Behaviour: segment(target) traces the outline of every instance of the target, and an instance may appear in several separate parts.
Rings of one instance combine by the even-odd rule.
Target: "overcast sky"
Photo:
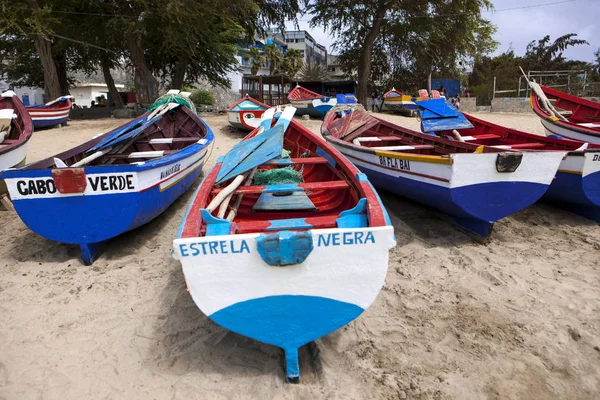
[[[565,34],[572,33],[577,33],[579,38],[587,40],[591,45],[582,45],[570,48],[563,54],[566,58],[583,60],[589,62],[594,61],[594,52],[600,48],[600,0],[492,0],[496,12],[484,12],[484,16],[492,21],[497,27],[495,38],[500,44],[496,54],[504,53],[511,45],[517,55],[524,55],[527,44],[533,40],[538,40],[549,34],[552,41]],[[327,46],[328,52],[332,52],[331,46],[333,39],[321,29],[309,29],[307,20],[310,16],[303,16],[299,22],[300,29],[309,31],[317,42]],[[288,24],[287,29],[294,29],[292,24]]]

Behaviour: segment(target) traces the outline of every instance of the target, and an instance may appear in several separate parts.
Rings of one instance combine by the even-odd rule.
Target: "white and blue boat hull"
[[[34,232],[49,239],[80,246],[83,260],[88,264],[92,263],[97,255],[102,242],[145,224],[159,215],[197,180],[207,157],[208,144],[214,139],[210,130],[206,137],[178,152],[152,161],[115,166],[92,166],[83,168],[87,185],[82,193],[63,194],[58,191],[51,169],[22,169],[8,170],[3,173],[15,209],[25,224]]]
[[[302,263],[280,267],[275,267],[267,264],[259,253],[258,239],[262,234],[225,235],[179,239],[174,240],[174,257],[181,261],[188,289],[193,299],[202,312],[224,328],[265,343],[280,347],[285,351],[287,376],[289,381],[299,377],[298,348],[345,325],[356,318],[372,304],[384,283],[388,262],[388,250],[395,245],[392,225],[382,227],[347,229],[317,229],[308,231],[314,247],[310,255]]]
[[[572,152],[568,154],[561,164],[556,176],[551,185],[544,198],[562,208],[598,222],[600,222],[600,151]]]
[[[522,153],[522,160],[516,171],[507,173],[498,172],[496,168],[497,153],[466,154],[451,154],[451,163],[427,162],[425,157],[371,151],[359,149],[355,146],[342,144],[338,141],[329,141],[362,171],[366,174],[374,186],[440,210],[451,217],[463,228],[482,237],[490,235],[494,222],[527,207],[540,199],[546,193],[566,152],[554,152]]]

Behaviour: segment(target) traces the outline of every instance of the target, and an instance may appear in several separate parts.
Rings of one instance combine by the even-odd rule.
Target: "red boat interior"
[[[475,129],[462,129],[458,131],[462,138],[466,142],[489,146],[502,146],[502,149],[521,150],[563,150],[572,151],[577,149],[582,146],[581,142],[542,136],[523,132],[493,124],[466,114],[463,115],[472,123]],[[456,136],[451,131],[443,131],[444,135],[456,140]],[[600,145],[589,144],[587,148],[600,148]]]
[[[478,145],[448,140],[438,137],[410,130],[372,116],[361,110],[356,110],[342,118],[336,113],[327,114],[323,126],[324,133],[329,132],[334,138],[373,150],[394,151],[403,153],[438,156],[456,153],[471,153],[478,149]],[[493,152],[493,149],[486,149],[485,152]]]
[[[561,114],[565,117],[572,123],[576,124],[587,123],[591,123],[598,124],[598,127],[591,127],[600,130],[600,103],[598,103],[575,96],[547,87],[543,86],[541,88],[546,96],[558,111],[562,110]],[[543,108],[540,107],[537,96],[533,95],[534,106],[538,107],[539,111],[544,112]]]
[[[13,98],[0,98],[0,110],[7,109],[13,110],[13,113],[18,115],[17,119],[13,119],[9,122],[4,120],[4,123],[10,124],[10,130],[9,134],[5,136],[3,141],[0,144],[0,153],[7,150],[13,146],[26,140],[32,134],[32,124],[30,118],[23,118],[23,115],[27,115],[24,106],[13,101]]]
[[[186,107],[180,106],[168,112],[160,119],[143,129],[141,133],[116,145],[106,154],[84,165],[88,166],[109,165],[123,165],[142,161],[146,161],[171,154],[196,143],[207,134],[207,128],[197,116]],[[30,169],[55,168],[54,157],[61,159],[66,165],[71,166],[91,154],[85,152],[116,131],[124,127],[120,127],[95,139],[91,140],[65,152],[30,165],[25,168]],[[160,155],[151,152],[163,151]],[[139,124],[136,128],[140,127],[144,124]]]
[[[280,210],[257,211],[252,209],[267,186],[255,185],[251,182],[247,186],[243,184],[235,190],[226,214],[231,210],[237,196],[242,196],[240,205],[234,220],[231,233],[241,234],[267,231],[274,221],[280,220],[279,229],[301,230],[310,229],[334,228],[341,212],[355,207],[360,197],[365,197],[347,176],[357,172],[354,167],[349,168],[346,160],[340,159],[337,153],[330,155],[329,161],[318,148],[322,146],[329,146],[324,142],[318,144],[318,139],[299,124],[292,121],[284,137],[284,149],[290,151],[292,165],[285,159],[277,159],[259,167],[258,170],[268,170],[276,168],[289,167],[301,172],[303,182],[298,184],[314,205],[315,210]],[[215,167],[204,181],[193,206],[194,211],[205,208],[221,190],[233,180],[226,181],[218,188],[213,187],[219,170]],[[191,222],[194,218],[190,216],[181,237],[205,236],[207,224],[203,223],[200,227]],[[218,207],[211,215],[217,216]],[[333,167],[330,160],[335,160]]]
[[[330,114],[324,123],[324,127],[336,138],[374,150],[391,151],[396,151],[404,153],[428,155],[441,155],[455,153],[474,152],[479,145],[487,146],[483,152],[498,152],[508,150],[565,150],[570,151],[578,149],[583,143],[575,141],[558,139],[535,135],[496,125],[465,114],[474,127],[473,129],[461,129],[457,131],[464,143],[451,131],[444,131],[438,132],[439,137],[413,131],[390,123],[371,116],[363,111],[358,110],[343,118]],[[589,148],[600,148],[600,145],[589,144]]]

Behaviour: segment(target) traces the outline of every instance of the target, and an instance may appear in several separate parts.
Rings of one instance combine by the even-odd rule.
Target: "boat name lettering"
[[[128,174],[124,176],[121,175],[117,176],[113,175],[105,176],[100,176],[88,177],[88,182],[90,183],[91,187],[94,192],[101,191],[117,191],[130,190],[135,189],[133,182],[133,174]]]
[[[51,194],[56,193],[56,187],[52,179],[33,179],[28,181],[22,180],[17,181],[17,190],[20,194],[24,196],[38,194]]]
[[[250,253],[250,249],[245,239],[238,243],[232,240],[231,241],[221,240],[222,241],[203,242],[199,242],[179,245],[179,249],[182,257],[205,255],[234,254],[245,253]]]
[[[355,245],[360,244],[375,243],[375,239],[372,232],[364,232],[357,231],[353,232],[345,232],[326,234],[320,235],[318,239],[317,247],[339,246],[342,245]]]
[[[181,165],[179,164],[175,164],[175,165],[168,169],[162,172],[161,173],[160,180],[164,179],[177,172],[180,171],[181,167]]]
[[[600,156],[599,154],[595,154],[593,158],[593,161],[600,161]]]
[[[379,159],[380,165],[395,168],[395,169],[406,170],[410,171],[410,165],[409,160],[405,160],[396,158],[391,158],[383,156],[379,156]]]

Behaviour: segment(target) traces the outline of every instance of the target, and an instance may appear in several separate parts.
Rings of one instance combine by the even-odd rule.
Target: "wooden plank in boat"
[[[339,190],[348,188],[349,186],[348,182],[344,180],[337,180],[335,181],[315,182],[311,182],[298,184],[298,187],[306,191],[323,189],[324,190]],[[233,194],[260,194],[265,190],[265,186],[240,186]],[[211,191],[211,194],[215,195],[224,189],[220,188],[216,188]]]

